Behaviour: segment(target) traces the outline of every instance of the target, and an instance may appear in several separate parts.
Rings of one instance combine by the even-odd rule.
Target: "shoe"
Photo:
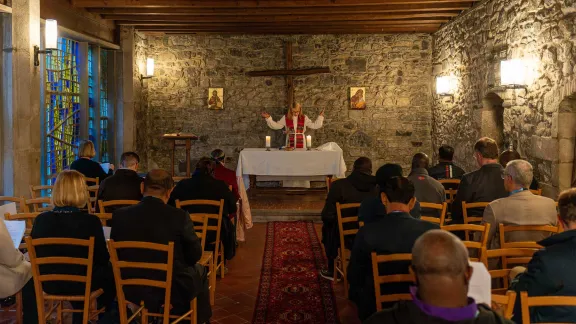
[[[321,270],[319,273],[322,278],[332,281],[334,281],[334,273],[330,271],[326,270]]]

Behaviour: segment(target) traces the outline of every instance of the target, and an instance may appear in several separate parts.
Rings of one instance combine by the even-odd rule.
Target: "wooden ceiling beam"
[[[290,27],[301,28],[311,26],[309,27],[340,26],[379,26],[402,25],[427,25],[431,24],[438,25],[448,22],[448,20],[391,20],[387,21],[354,21],[324,22],[320,23],[314,22],[309,23],[293,22],[269,23],[231,23],[227,22],[209,23],[187,22],[158,22],[136,21],[116,21],[118,25],[142,27],[149,26],[182,27],[255,27]]]
[[[344,6],[362,6],[380,4],[400,5],[409,4],[427,4],[432,7],[439,3],[455,2],[471,4],[479,0],[265,0],[267,1],[259,0],[72,0],[72,5],[76,7],[91,8],[153,7],[162,7],[167,8],[180,7],[203,8],[212,8],[216,7],[223,8],[240,8],[244,7],[257,8],[265,8],[306,7],[329,6],[333,7]]]
[[[202,32],[225,33],[265,33],[269,34],[280,33],[308,33],[319,34],[346,31],[349,35],[361,31],[369,31],[377,33],[408,32],[427,32],[438,29],[439,25],[434,24],[423,24],[421,25],[399,25],[377,26],[356,26],[352,28],[349,26],[326,26],[301,28],[293,27],[243,27],[239,26],[229,27],[212,27],[190,26],[177,26],[173,27],[161,26],[138,26],[137,30],[144,32]]]

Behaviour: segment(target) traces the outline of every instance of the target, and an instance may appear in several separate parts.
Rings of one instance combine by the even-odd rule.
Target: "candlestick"
[[[307,135],[309,136],[306,136],[306,145],[308,150],[310,150],[312,145],[312,139],[311,135]]]
[[[270,151],[271,143],[271,136],[266,136],[265,140],[265,144],[267,151]]]

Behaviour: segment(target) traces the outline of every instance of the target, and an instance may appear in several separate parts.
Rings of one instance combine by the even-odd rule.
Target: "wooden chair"
[[[21,213],[25,213],[28,212],[28,207],[25,203],[25,198],[21,197],[20,197],[0,196],[0,202],[11,203],[16,203],[17,208],[17,212]]]
[[[350,257],[351,251],[345,248],[345,237],[350,236],[355,237],[360,228],[358,216],[358,211],[360,207],[360,203],[356,203],[344,204],[336,203],[340,243],[338,255],[339,262],[335,259],[334,266],[334,276],[337,277],[339,272],[343,276],[343,280],[345,289],[345,295],[348,296],[347,268]],[[344,210],[355,210],[354,215],[343,217],[341,212]],[[345,225],[357,225],[350,229],[344,229]],[[338,267],[338,263],[340,263],[340,268]]]
[[[463,218],[465,224],[470,224],[481,223],[483,219],[483,217],[469,217],[468,214],[468,210],[471,209],[478,209],[480,208],[485,209],[489,204],[489,202],[480,202],[472,203],[462,202],[462,206]]]
[[[174,183],[177,183],[183,180],[188,179],[189,179],[189,177],[181,176],[177,176],[173,177],[173,179]]]
[[[23,314],[22,293],[20,290],[15,296],[16,300],[14,304],[9,306],[4,307],[0,307],[0,314],[4,313],[11,314],[13,311],[16,319],[16,324],[22,324],[23,322]],[[7,316],[0,315],[0,318],[7,318],[11,316],[9,315],[5,315]]]
[[[452,204],[456,195],[459,186],[461,182],[461,180],[457,179],[444,179],[439,181],[445,188],[446,197],[446,201],[448,204]],[[456,187],[454,188],[449,188],[451,187]]]
[[[521,248],[503,248],[505,249],[485,250],[483,254],[483,262],[488,270],[492,279],[501,279],[503,284],[502,287],[506,288],[498,288],[492,289],[492,293],[497,294],[503,294],[508,290],[509,284],[509,276],[513,267],[521,265],[525,265],[529,263],[537,249]],[[494,269],[490,270],[489,265],[489,260],[493,258],[500,258],[500,269]]]
[[[124,207],[134,205],[139,203],[141,201],[135,200],[112,200],[108,201],[98,200],[98,211],[101,213],[106,213],[106,207],[112,207],[119,206]]]
[[[50,197],[53,187],[52,185],[30,185],[30,190],[31,198]],[[44,191],[48,195],[43,195]]]
[[[491,308],[507,319],[511,320],[513,315],[514,308],[517,295],[515,291],[509,291],[504,295],[492,294],[491,296],[492,304]]]
[[[100,219],[103,226],[106,226],[106,223],[107,221],[112,219],[112,213],[94,213],[93,215],[97,216]]]
[[[447,205],[449,205],[445,202],[441,204],[429,203],[421,202],[420,205],[422,210],[423,210],[422,214],[421,219],[427,221],[444,226],[447,210]],[[440,217],[432,216],[426,216],[424,210],[436,210],[440,212]]]
[[[97,177],[95,178],[85,177],[85,181],[87,185],[88,186],[99,185],[99,178]]]
[[[96,300],[103,292],[102,288],[91,292],[91,284],[93,264],[94,242],[94,236],[87,240],[64,238],[53,238],[33,239],[29,236],[25,238],[29,253],[31,262],[37,302],[39,322],[45,324],[50,315],[56,310],[58,323],[63,323],[62,313],[83,313],[83,324],[87,324],[105,310],[92,306],[96,305]],[[83,247],[88,249],[88,258],[61,257],[57,256],[38,258],[36,252],[37,247],[48,245],[65,245]],[[52,281],[62,281],[83,283],[85,286],[85,291],[83,295],[66,296],[64,295],[52,295],[44,293],[41,284]],[[61,264],[81,266],[86,266],[86,275],[50,274],[41,275],[40,270],[40,265]],[[83,310],[63,309],[63,302],[84,302],[84,306]],[[53,305],[47,314],[44,309],[45,301],[51,302]]]
[[[339,179],[336,177],[326,176],[325,180],[326,184],[327,191],[329,191],[332,184],[334,182]]]
[[[87,187],[89,195],[89,199],[88,210],[89,213],[95,213],[97,204],[98,198],[99,185],[93,185]]]
[[[542,196],[542,189],[530,189],[530,193],[531,192],[535,195]]]
[[[12,214],[6,213],[4,216],[5,220],[14,221],[25,221],[26,227],[25,231],[25,235],[30,235],[34,222],[35,218],[41,213],[24,213]],[[21,244],[19,248],[21,249],[26,248],[26,244]]]
[[[520,294],[521,302],[522,324],[530,324],[530,307],[547,306],[572,306],[576,307],[576,297],[572,296],[541,296],[529,297],[527,292],[523,291]]]
[[[182,315],[170,315],[171,305],[171,292],[173,275],[174,249],[174,243],[170,241],[168,245],[145,242],[116,242],[110,239],[109,244],[110,257],[113,269],[117,293],[120,315],[120,323],[126,324],[132,321],[140,313],[142,317],[141,323],[147,324],[150,317],[162,319],[162,323],[167,324],[172,324],[177,323],[185,319],[189,319],[192,324],[197,324],[197,300],[196,298],[191,301],[190,310]],[[126,309],[129,304],[139,306],[127,300],[124,293],[124,286],[134,286],[153,287],[160,288],[165,290],[163,309],[162,313],[149,312],[145,305],[144,301],[140,301],[140,306],[128,319]],[[120,249],[138,249],[167,252],[167,263],[149,263],[125,261],[119,259],[118,252]],[[166,281],[161,281],[148,279],[144,276],[137,278],[123,279],[122,274],[122,269],[129,269],[152,270],[161,271],[166,273]],[[170,319],[177,319],[171,323]]]
[[[224,201],[222,198],[220,201],[206,200],[192,200],[182,201],[176,200],[176,208],[182,208],[188,206],[212,206],[219,209],[218,214],[196,213],[190,213],[191,220],[195,223],[195,230],[202,228],[201,240],[204,253],[202,260],[206,260],[208,258],[205,258],[206,253],[212,253],[212,265],[204,263],[200,263],[209,267],[210,295],[212,305],[215,301],[216,275],[219,269],[221,278],[224,278],[225,274],[225,256],[223,244],[220,241],[221,228],[224,206]],[[212,243],[214,246],[214,251],[205,251],[207,235],[209,231],[216,232],[216,240]],[[210,225],[210,219],[217,220],[217,225]],[[220,261],[217,260],[220,256]]]
[[[25,205],[30,206],[33,208],[28,207],[28,210],[31,210],[36,213],[39,212],[51,211],[54,207],[52,204],[51,198],[47,197],[44,197],[40,198],[34,198],[25,200]]]
[[[449,225],[441,227],[444,230],[451,232],[459,232],[463,231],[467,233],[466,239],[462,241],[468,249],[473,249],[477,250],[478,257],[470,257],[470,261],[479,261],[483,260],[483,254],[486,249],[488,237],[488,233],[491,225],[486,223],[481,225],[469,224],[465,224]],[[481,234],[480,239],[477,241],[469,240],[468,232],[476,232]]]
[[[543,248],[538,243],[534,241],[512,242],[506,242],[506,233],[522,231],[523,232],[546,232],[552,235],[559,232],[559,227],[550,225],[509,225],[499,224],[499,234],[500,244],[501,248],[529,248],[538,249]]]
[[[381,263],[392,262],[399,262],[404,261],[409,263],[412,259],[412,254],[401,254],[379,255],[375,252],[371,252],[372,263],[372,267],[374,282],[377,312],[378,311],[382,310],[382,303],[386,303],[395,302],[403,300],[412,300],[410,293],[394,294],[382,294],[381,289],[381,284],[394,283],[415,283],[415,277],[413,273],[402,274],[384,275],[379,275],[379,266]]]

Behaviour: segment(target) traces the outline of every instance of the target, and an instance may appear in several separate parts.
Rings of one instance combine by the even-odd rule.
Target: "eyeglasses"
[[[502,180],[507,179],[505,178],[511,175],[507,173],[508,172],[502,171],[501,176],[501,178],[504,179]]]

